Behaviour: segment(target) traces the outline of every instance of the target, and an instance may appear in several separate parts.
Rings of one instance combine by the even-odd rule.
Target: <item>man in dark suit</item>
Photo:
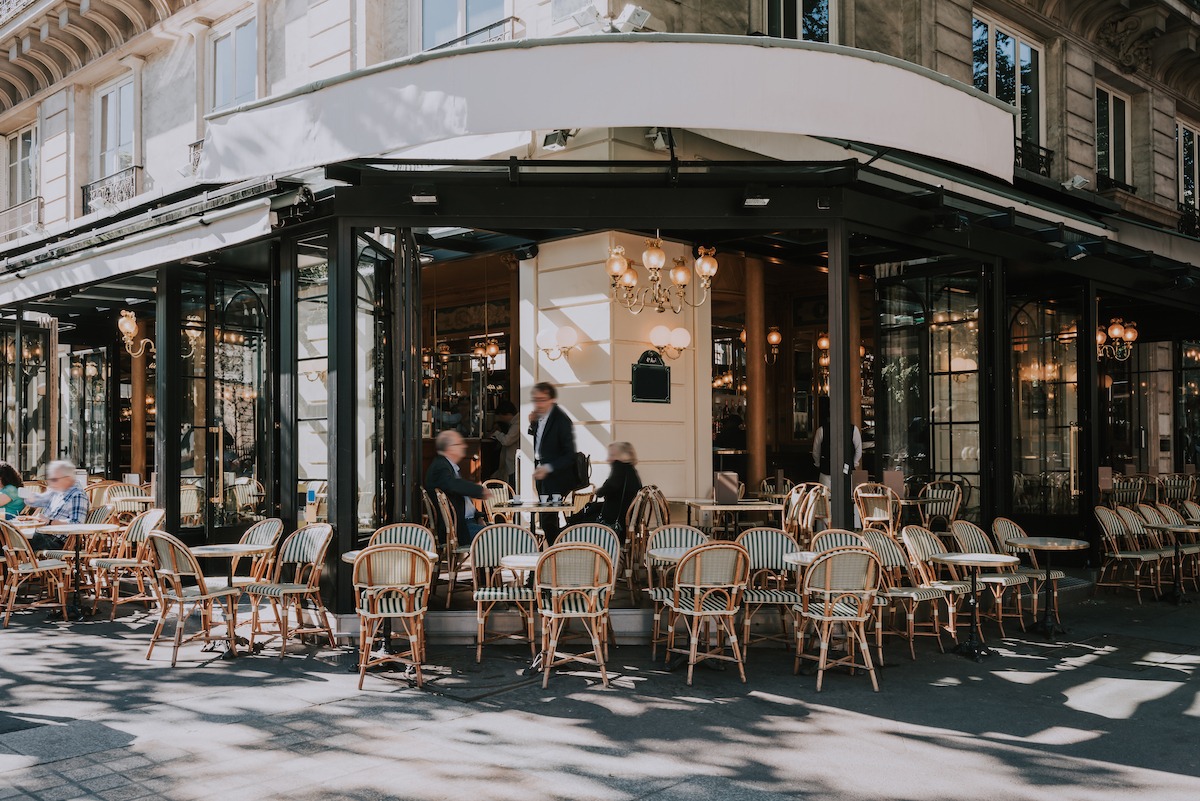
[[[475,535],[484,526],[476,517],[477,510],[469,498],[484,498],[485,491],[482,485],[462,478],[458,464],[466,455],[466,443],[456,430],[447,430],[438,434],[435,440],[437,454],[428,469],[425,479],[425,486],[432,499],[437,488],[444,491],[458,518],[458,541],[460,545],[469,544]],[[442,521],[441,538],[445,538],[448,521]]]
[[[528,431],[534,442],[535,468],[533,475],[539,495],[565,495],[578,487],[574,468],[576,449],[572,420],[556,405],[557,389],[551,384],[543,382],[535,385],[530,392],[534,410],[529,416],[530,425]],[[542,513],[540,517],[540,523],[548,544],[553,544],[561,528],[558,513]]]

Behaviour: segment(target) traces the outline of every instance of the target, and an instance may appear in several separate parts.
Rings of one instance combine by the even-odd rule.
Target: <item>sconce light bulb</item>
[[[656,238],[646,240],[647,248],[643,251],[642,258],[643,263],[649,270],[660,270],[665,266],[666,260],[666,255],[661,246],[661,239]]]
[[[670,272],[671,279],[674,285],[680,287],[686,287],[690,282],[692,275],[691,271],[686,265],[683,258],[675,258],[673,267]]]
[[[677,350],[681,351],[690,346],[692,340],[690,332],[685,328],[679,327],[670,332],[669,339],[670,346]]]
[[[649,338],[652,345],[656,348],[664,348],[670,343],[671,337],[670,329],[664,325],[657,325],[650,330],[649,334]]]
[[[625,249],[621,246],[616,246],[610,249],[610,254],[606,262],[606,268],[611,277],[618,278],[622,276],[629,266],[628,260],[625,256]]]

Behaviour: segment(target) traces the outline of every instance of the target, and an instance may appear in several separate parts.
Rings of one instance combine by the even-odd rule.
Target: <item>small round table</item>
[[[806,567],[812,564],[818,555],[818,553],[813,551],[801,551],[782,554],[781,558],[784,563],[798,567]]]
[[[1050,578],[1051,554],[1056,551],[1082,550],[1090,547],[1087,541],[1077,539],[1053,537],[1016,537],[1008,540],[1009,545],[1045,552],[1044,573],[1044,593],[1043,602],[1044,606],[1042,619],[1034,623],[1033,630],[1043,633],[1052,641],[1057,634],[1065,634],[1066,630],[1055,619],[1051,605],[1052,591],[1052,583]]]
[[[649,559],[666,563],[677,564],[687,552],[692,549],[683,547],[670,547],[666,548],[658,548],[646,551],[646,554]]]
[[[258,556],[271,552],[275,546],[271,544],[229,543],[194,547],[189,550],[197,557],[216,558],[225,558],[229,559],[227,571],[227,586],[233,587],[233,560],[238,557],[249,556]]]
[[[75,620],[83,620],[84,612],[80,595],[80,585],[81,581],[80,562],[81,543],[84,535],[118,532],[122,527],[112,524],[46,524],[38,526],[35,530],[40,533],[45,533],[55,535],[63,535],[73,540],[74,544],[73,589],[73,605],[66,610],[69,618]]]
[[[524,553],[510,554],[502,556],[499,561],[499,565],[503,568],[519,572],[528,572],[535,569],[541,555],[540,551],[531,553]]]
[[[980,567],[994,568],[1016,566],[1020,560],[1014,556],[990,553],[945,553],[932,556],[932,560],[939,563],[957,567],[961,566],[971,568],[971,590],[967,602],[971,608],[971,624],[969,634],[965,642],[959,642],[954,651],[964,657],[979,661],[996,653],[982,642],[978,635],[979,622],[978,618],[977,579]]]

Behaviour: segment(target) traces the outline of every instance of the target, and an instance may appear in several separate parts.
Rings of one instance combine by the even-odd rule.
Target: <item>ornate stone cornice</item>
[[[1117,63],[1123,72],[1131,74],[1137,72],[1148,73],[1151,67],[1153,40],[1162,32],[1157,26],[1147,24],[1143,16],[1139,15],[1116,16],[1103,25],[1098,32],[1097,40],[1100,45],[1112,50],[1115,54]]]

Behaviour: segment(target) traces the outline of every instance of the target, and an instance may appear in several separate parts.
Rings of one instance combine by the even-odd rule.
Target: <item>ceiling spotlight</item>
[[[651,13],[642,7],[631,3],[625,5],[621,12],[616,17],[602,16],[595,6],[590,4],[571,15],[578,27],[601,33],[626,33],[642,29],[651,20]]]
[[[438,205],[438,199],[435,188],[431,185],[425,184],[419,184],[412,187],[411,196],[412,203],[418,205]]]
[[[1069,260],[1076,261],[1084,258],[1088,256],[1102,254],[1105,252],[1105,243],[1102,241],[1089,240],[1091,241],[1079,242],[1066,245],[1060,252],[1060,257]]]
[[[1067,191],[1079,190],[1091,182],[1090,179],[1078,174],[1074,174],[1068,181],[1062,183],[1062,187]]]
[[[660,151],[668,150],[670,146],[669,133],[666,129],[656,127],[652,127],[647,131],[645,139],[650,140],[653,149]]]
[[[544,150],[556,152],[566,149],[568,139],[574,135],[567,130],[559,129],[548,134],[544,137],[542,146]]]
[[[743,199],[743,207],[749,209],[766,208],[769,204],[771,199],[766,193],[764,188],[760,186],[747,186],[744,192]]]

